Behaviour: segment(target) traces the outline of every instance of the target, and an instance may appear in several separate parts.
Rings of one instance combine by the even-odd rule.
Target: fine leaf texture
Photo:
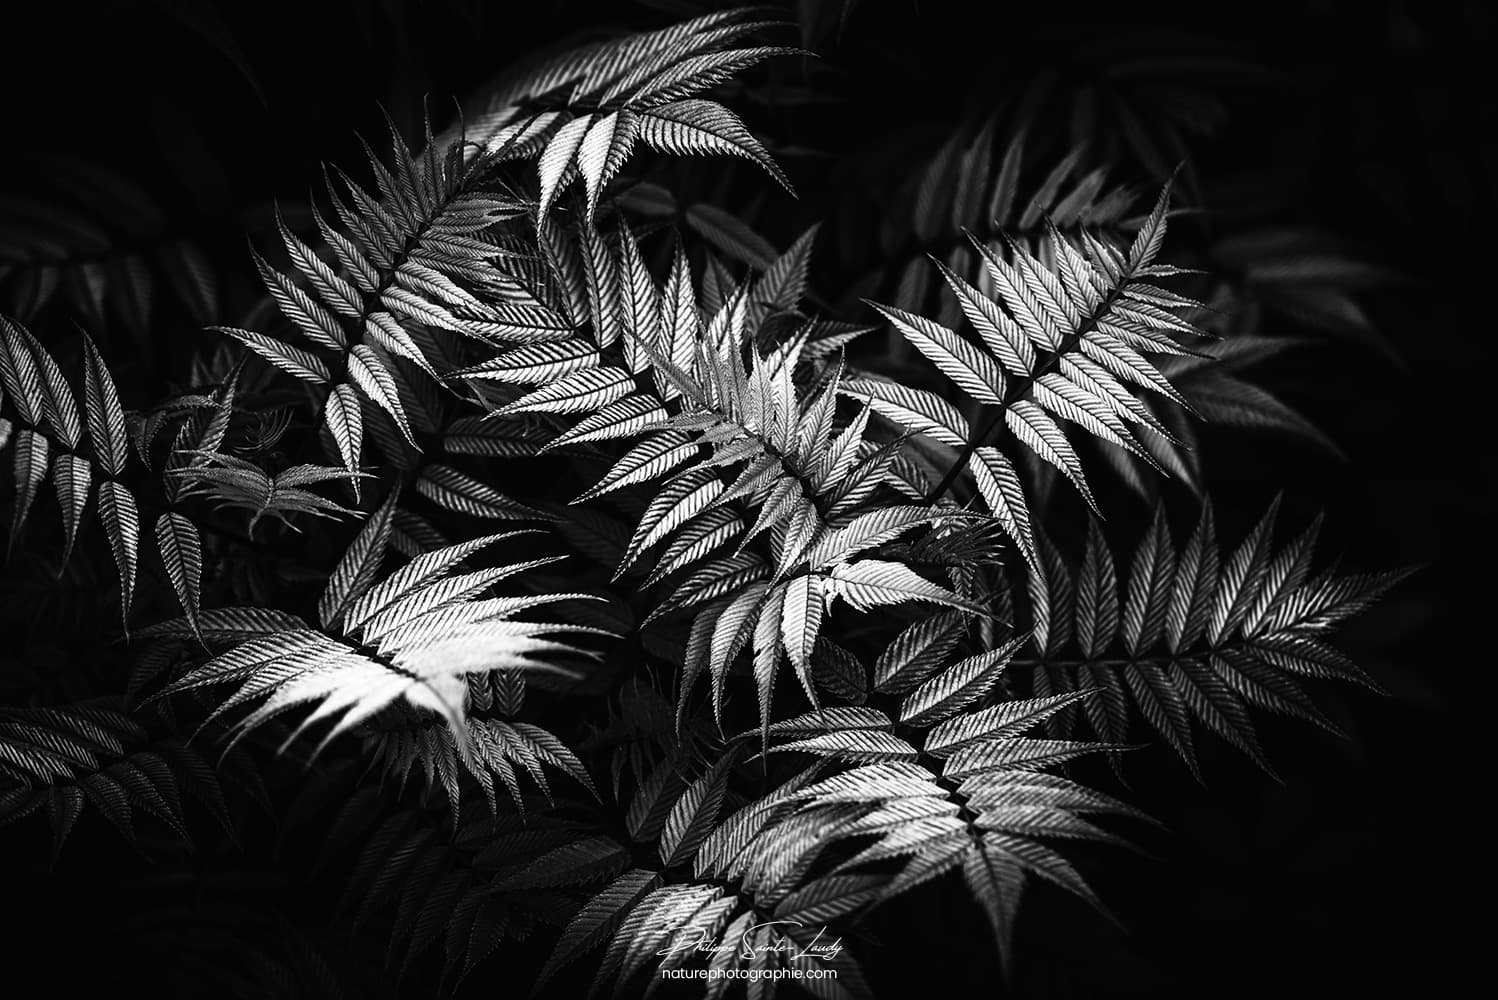
[[[236,692],[216,706],[210,719],[257,700],[260,706],[231,725],[237,739],[290,708],[310,704],[315,708],[293,731],[288,742],[319,720],[333,720],[322,745],[397,702],[444,719],[461,754],[471,759],[471,735],[467,722],[467,677],[497,670],[562,670],[546,661],[547,654],[583,655],[583,650],[547,636],[589,632],[579,626],[520,621],[512,616],[523,609],[579,595],[553,595],[527,601],[502,598],[476,599],[491,584],[525,566],[508,566],[456,576],[451,575],[459,561],[506,536],[491,536],[422,555],[368,589],[350,605],[340,628],[330,634],[298,622],[295,628],[278,627],[231,647],[195,667],[157,693],[156,698],[209,685],[236,683]],[[342,573],[330,585],[328,604],[336,609],[351,591]],[[366,549],[383,547],[378,528],[370,538],[357,539],[352,552],[357,563]]]
[[[1099,694],[1087,716],[1094,731],[1109,742],[1126,742],[1131,718],[1137,715],[1179,754],[1194,774],[1198,768],[1192,725],[1215,732],[1267,770],[1270,766],[1260,746],[1249,709],[1263,709],[1304,719],[1335,732],[1303,687],[1306,679],[1338,679],[1380,690],[1376,683],[1327,642],[1327,634],[1346,618],[1366,608],[1406,573],[1339,574],[1334,567],[1312,574],[1312,559],[1319,521],[1287,543],[1276,546],[1273,536],[1277,502],[1235,550],[1220,551],[1209,506],[1183,544],[1173,541],[1162,508],[1127,560],[1116,561],[1096,527],[1089,534],[1082,565],[1071,577],[1050,545],[1044,544],[1042,563],[1053,571],[1030,574],[1035,620],[1033,672],[1037,688],[1058,693],[1096,688]]]

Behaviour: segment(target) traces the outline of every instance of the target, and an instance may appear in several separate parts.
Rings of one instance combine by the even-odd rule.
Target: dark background
[[[1263,734],[1280,783],[1225,750],[1208,754],[1204,789],[1164,752],[1135,766],[1132,798],[1167,827],[1140,840],[1155,857],[1087,856],[1086,869],[1123,931],[1057,894],[1036,893],[1020,923],[1017,995],[1258,996],[1273,990],[1435,994],[1471,986],[1490,933],[1488,728],[1493,702],[1491,579],[1497,466],[1489,442],[1496,342],[1488,307],[1498,150],[1489,85],[1495,14],[1485,3],[1019,4],[864,3],[852,8],[838,37],[836,8],[806,5],[822,60],[807,81],[839,80],[836,103],[746,108],[746,121],[769,134],[801,197],[756,203],[763,233],[782,247],[811,220],[830,219],[813,266],[813,286],[834,298],[862,272],[855,242],[834,230],[878,218],[882,195],[866,168],[940,136],[972,103],[1054,65],[1082,79],[1099,68],[1087,53],[1143,37],[1178,57],[1181,77],[1217,95],[1225,114],[1189,145],[1202,207],[1229,223],[1235,212],[1329,231],[1397,277],[1358,298],[1392,353],[1334,337],[1297,354],[1283,394],[1338,442],[1346,462],[1275,439],[1208,433],[1208,482],[1227,508],[1224,534],[1232,539],[1282,486],[1292,520],[1326,509],[1325,548],[1360,570],[1424,563],[1424,569],[1343,632],[1340,645],[1391,693],[1319,690],[1329,715],[1352,737],[1346,743],[1303,727],[1265,723]],[[51,153],[100,164],[142,189],[157,211],[116,225],[115,249],[188,234],[205,248],[219,276],[221,310],[237,320],[256,295],[245,234],[263,232],[273,200],[305,201],[323,163],[358,164],[357,133],[382,134],[381,106],[409,130],[427,96],[435,118],[515,59],[604,29],[663,25],[690,4],[410,2],[151,2],[36,4],[6,13],[0,41],[4,200],[44,210],[97,203],[78,177],[51,169]],[[191,967],[136,941],[144,926],[186,939],[216,901],[262,900],[298,927],[323,901],[252,848],[232,864],[185,863],[166,876],[85,822],[54,871],[44,870],[27,834],[6,830],[3,954],[8,977],[36,972],[35,990],[70,996],[69,982],[193,981]],[[884,947],[860,949],[881,994],[994,995],[996,970],[980,913],[957,892],[932,889],[874,916],[869,929]],[[133,385],[163,384],[202,333],[161,294],[146,330],[107,320],[97,336],[134,360]],[[40,662],[73,639],[34,632],[6,656]],[[44,343],[67,337],[75,317],[55,309],[33,323]],[[488,995],[507,984],[501,968],[473,984]],[[793,61],[774,78],[793,93],[801,71]],[[8,700],[28,699],[10,674]],[[1145,164],[1129,179],[1153,184]]]

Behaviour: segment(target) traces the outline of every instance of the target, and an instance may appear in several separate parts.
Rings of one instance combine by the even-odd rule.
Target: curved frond
[[[478,766],[473,750],[479,736],[467,724],[468,677],[500,670],[569,672],[551,661],[556,656],[588,655],[558,638],[597,631],[583,626],[518,620],[513,616],[525,609],[583,595],[552,595],[528,599],[478,597],[497,581],[533,564],[504,566],[453,575],[459,561],[505,537],[499,534],[423,554],[354,598],[334,629],[324,632],[297,621],[295,627],[275,626],[216,655],[159,691],[154,698],[211,685],[236,683],[236,691],[216,706],[209,719],[257,702],[259,706],[231,726],[237,739],[289,709],[310,704],[315,709],[298,724],[287,743],[319,720],[333,720],[320,745],[397,703],[442,717],[450,729],[455,748],[472,771]],[[355,551],[382,549],[390,528],[388,521],[369,538],[356,540]],[[348,599],[342,574],[329,584],[333,607]],[[535,756],[537,738],[521,737],[516,742]]]
[[[1191,729],[1201,726],[1227,740],[1268,770],[1249,711],[1259,708],[1304,719],[1336,732],[1303,689],[1304,679],[1339,679],[1379,690],[1378,685],[1326,641],[1334,626],[1367,607],[1409,571],[1339,576],[1334,567],[1314,576],[1310,570],[1319,521],[1289,543],[1276,547],[1273,537],[1277,501],[1238,548],[1220,552],[1209,505],[1184,544],[1173,541],[1161,508],[1151,528],[1135,546],[1125,574],[1114,572],[1114,559],[1096,526],[1089,534],[1082,567],[1071,576],[1048,544],[1043,544],[1043,564],[1052,570],[1030,574],[1034,659],[1028,659],[1038,690],[1065,692],[1095,688],[1101,696],[1087,702],[1090,727],[1104,739],[1124,743],[1133,716],[1139,715],[1197,772],[1197,757]]]

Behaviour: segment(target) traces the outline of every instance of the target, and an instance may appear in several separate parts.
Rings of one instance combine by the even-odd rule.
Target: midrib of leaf
[[[804,496],[816,510],[820,521],[825,525],[828,513],[819,499],[814,485],[808,474],[797,466],[791,457],[783,452],[760,432],[729,414],[725,407],[709,405],[700,394],[694,393],[698,405],[718,418],[720,422],[738,427],[744,434],[754,440],[764,452],[778,462],[785,476],[796,480]],[[667,400],[658,391],[646,372],[634,375],[637,386],[657,399],[665,410],[672,415],[679,413],[682,405],[681,400]],[[653,346],[642,341],[636,332],[626,326],[624,332],[657,365],[663,360]],[[720,470],[719,479],[725,479]]]
[[[434,204],[430,212],[420,218],[419,224],[396,252],[388,269],[381,269],[379,282],[374,291],[361,295],[361,307],[356,329],[352,331],[349,344],[338,357],[340,383],[329,382],[331,387],[347,380],[348,360],[355,345],[363,343],[363,334],[373,313],[384,309],[380,302],[381,296],[395,285],[397,273],[435,223],[443,216],[454,200],[469,194],[484,174],[482,159],[464,168],[467,172],[462,181],[446,194],[440,203]],[[316,433],[304,438],[303,455],[308,457],[322,454]],[[326,395],[315,404],[311,418],[314,428],[322,423],[327,400]],[[424,434],[416,428],[412,428],[412,435],[440,443],[440,435]],[[420,450],[423,455],[429,450],[423,446]]]
[[[49,452],[48,476],[53,475],[53,464],[57,458],[64,455],[86,461],[97,478],[95,483],[112,482],[124,488],[136,502],[142,522],[154,522],[161,514],[172,513],[187,516],[200,530],[247,545],[258,544],[250,536],[215,518],[210,510],[200,509],[200,505],[190,505],[181,500],[169,500],[158,495],[160,490],[144,490],[141,483],[159,484],[153,476],[138,482],[129,482],[124,474],[134,468],[134,462],[128,462],[121,475],[112,475],[98,459],[94,444],[87,434],[81,435],[77,445],[69,446],[46,425],[29,423],[15,407],[5,407],[12,413],[8,418],[13,425],[13,431],[26,430],[46,440]]]
[[[969,438],[941,480],[926,496],[927,504],[934,503],[944,495],[962,471],[977,448],[983,446],[991,435],[1002,425],[1006,414],[1015,403],[1027,398],[1034,385],[1043,377],[1055,370],[1061,359],[1075,351],[1083,340],[1096,329],[1098,324],[1122,295],[1133,276],[1132,263],[1095,309],[1087,315],[1074,331],[1066,336],[1054,351],[1028,375],[1014,380],[1006,392],[1001,405],[987,408],[990,412],[982,426],[971,433]]]
[[[453,201],[469,193],[471,185],[483,172],[475,167],[439,204],[434,205],[431,212],[419,220],[419,224],[396,252],[388,269],[380,275],[381,279],[374,291],[362,296],[360,314],[348,348],[344,350],[342,359],[346,375],[347,359],[354,345],[363,343],[363,333],[373,313],[384,309],[380,302],[381,296],[394,286],[397,274],[421,240],[448,209]]]
[[[735,420],[733,423],[759,444],[766,454],[775,459],[780,465],[785,476],[795,480],[799,485],[806,500],[811,503],[816,510],[821,521],[825,524],[827,519],[827,513],[816,492],[815,487],[808,475],[796,465],[791,456],[787,455],[759,432]]]
[[[1218,643],[1194,649],[1140,656],[1082,658],[1076,657],[1054,657],[1016,658],[1012,662],[1015,667],[1062,667],[1066,668],[1105,667],[1127,669],[1142,666],[1153,666],[1166,667],[1186,661],[1207,659],[1227,652],[1256,649],[1259,644],[1252,638],[1244,637],[1232,642]],[[1283,631],[1293,632],[1292,628]]]

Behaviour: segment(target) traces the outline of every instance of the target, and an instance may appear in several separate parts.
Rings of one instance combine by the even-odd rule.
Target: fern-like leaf
[[[781,46],[739,44],[750,34],[784,25],[763,19],[760,12],[745,8],[716,12],[657,31],[597,43],[567,52],[489,89],[465,110],[462,130],[444,134],[443,144],[465,138],[489,155],[511,158],[539,156],[540,214],[547,214],[563,186],[579,177],[586,190],[588,222],[592,221],[602,191],[641,141],[654,149],[679,155],[714,154],[743,157],[757,163],[789,190],[789,182],[765,149],[729,108],[697,95],[770,57],[797,51]]]
[[[1007,459],[991,445],[1000,428],[1072,481],[1090,505],[1094,503],[1082,466],[1058,419],[1071,423],[1153,465],[1156,460],[1136,433],[1169,437],[1169,433],[1133,390],[1145,388],[1181,405],[1189,405],[1144,355],[1185,353],[1175,339],[1200,333],[1176,312],[1194,304],[1148,283],[1177,270],[1154,262],[1165,234],[1168,187],[1124,253],[1084,233],[1080,249],[1052,228],[1049,235],[1056,263],[1047,265],[1024,248],[1011,244],[1009,260],[975,242],[994,292],[985,294],[945,267],[943,274],[982,343],[980,347],[946,326],[893,307],[877,307],[902,335],[979,404],[983,418],[972,429],[945,402],[879,384],[859,383],[881,413],[912,432],[927,434],[960,450],[930,497],[939,498],[960,474],[971,472],[984,499],[1032,562],[1034,555],[1022,493]]]
[[[172,741],[152,740],[138,722],[105,703],[80,703],[61,707],[0,710],[0,774],[6,781],[0,796],[0,823],[14,822],[45,808],[51,822],[54,854],[60,850],[83,811],[90,803],[130,841],[136,841],[134,821],[136,810],[155,817],[189,843],[183,810],[184,790],[205,805],[226,828],[232,829],[219,781],[210,767],[192,750]]]
[[[467,724],[467,677],[499,670],[564,670],[543,659],[547,654],[586,655],[581,649],[546,636],[594,632],[581,626],[520,621],[512,617],[526,608],[584,595],[555,595],[529,599],[475,598],[500,579],[535,564],[521,564],[452,575],[459,561],[507,536],[497,534],[424,554],[377,583],[352,600],[351,576],[355,585],[367,578],[358,570],[334,574],[324,599],[341,625],[332,632],[313,629],[298,621],[292,629],[280,624],[215,656],[162,689],[153,698],[221,683],[237,683],[237,691],[214,709],[211,719],[258,700],[259,707],[232,725],[237,739],[288,709],[310,703],[316,707],[293,731],[291,740],[320,719],[335,719],[321,745],[397,702],[441,717],[449,726],[458,751],[473,769],[473,734]],[[357,565],[369,550],[382,549],[389,522],[355,542]],[[347,603],[340,617],[335,610]]]
[[[1088,714],[1093,729],[1106,740],[1125,742],[1129,724],[1129,702],[1197,774],[1197,757],[1191,731],[1192,722],[1216,733],[1268,770],[1249,711],[1251,706],[1301,718],[1336,732],[1302,688],[1303,678],[1348,680],[1378,691],[1378,685],[1325,641],[1330,629],[1368,606],[1408,572],[1339,575],[1331,568],[1314,577],[1310,571],[1317,524],[1278,550],[1272,542],[1277,502],[1236,550],[1220,554],[1209,506],[1183,546],[1173,545],[1162,509],[1134,551],[1126,580],[1118,578],[1100,531],[1090,532],[1081,569],[1068,581],[1065,572],[1030,574],[1036,657],[1030,661],[1037,684],[1059,693],[1097,687],[1102,695],[1098,709]],[[1046,544],[1046,565],[1061,566]]]

